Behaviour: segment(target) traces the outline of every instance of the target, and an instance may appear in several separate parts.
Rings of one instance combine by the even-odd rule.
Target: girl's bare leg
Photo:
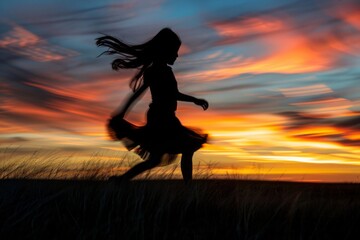
[[[194,152],[190,152],[188,153],[184,153],[182,154],[181,163],[181,169],[183,178],[185,182],[185,183],[189,183],[192,179],[193,166],[192,161],[193,156]]]
[[[114,180],[117,181],[126,181],[131,179],[147,170],[148,170],[155,167],[160,164],[161,160],[161,154],[152,154],[151,158],[148,160],[141,162],[134,166],[122,175],[120,176],[110,178]]]

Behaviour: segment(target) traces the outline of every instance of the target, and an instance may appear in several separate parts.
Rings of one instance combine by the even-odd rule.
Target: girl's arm
[[[143,84],[140,88],[129,97],[126,103],[122,108],[121,111],[116,111],[116,113],[112,116],[114,116],[118,117],[123,118],[130,107],[134,102],[137,98],[141,96],[147,88],[148,86],[147,84]]]
[[[178,92],[177,96],[177,100],[182,101],[188,102],[192,102],[200,106],[205,110],[207,109],[209,105],[207,101],[203,99],[199,99],[191,96],[189,95],[184,94],[180,92]]]

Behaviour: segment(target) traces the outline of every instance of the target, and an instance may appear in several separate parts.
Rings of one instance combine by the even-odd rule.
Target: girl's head
[[[172,31],[172,30],[168,28],[164,28],[152,39],[148,42],[149,44],[149,57],[152,58],[153,62],[162,62],[168,64],[173,65],[175,61],[178,56],[178,54],[177,54],[181,44],[181,41],[177,34]]]
[[[112,67],[114,70],[134,68],[140,68],[140,70],[133,78],[130,83],[131,88],[135,91],[142,83],[142,77],[145,70],[147,68],[154,63],[163,63],[173,65],[177,57],[177,53],[181,45],[181,41],[177,34],[169,28],[164,28],[157,33],[153,38],[143,44],[135,45],[127,44],[112,36],[105,36],[97,38],[96,41],[97,46],[103,46],[108,47],[108,50],[102,53],[110,55],[116,54],[119,57],[112,62]]]

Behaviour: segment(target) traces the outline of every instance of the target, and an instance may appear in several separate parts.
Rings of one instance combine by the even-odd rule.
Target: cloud
[[[255,38],[263,35],[287,29],[285,22],[275,18],[271,16],[252,16],[246,17],[240,17],[237,19],[213,22],[209,25],[217,32],[221,39],[217,44],[222,45],[233,44],[245,41],[247,41],[251,38]]]
[[[210,64],[206,70],[196,70],[190,71],[184,75],[185,78],[194,79],[199,79],[203,81],[217,81],[238,76],[245,73],[261,74],[266,73],[276,73],[289,74],[310,73],[328,70],[344,66],[345,62],[339,55],[337,51],[333,51],[330,46],[330,42],[323,42],[324,46],[318,47],[300,34],[285,36],[281,39],[264,40],[262,44],[269,49],[276,49],[276,51],[271,52],[263,56],[258,56],[250,57],[239,55],[234,55],[229,59],[218,58],[217,62]]]
[[[358,113],[358,116],[352,117],[344,120],[336,124],[336,126],[344,128],[349,128],[355,131],[360,131],[360,113]]]
[[[26,85],[42,90],[54,95],[59,96],[65,99],[69,99],[82,101],[95,102],[106,101],[108,96],[114,92],[114,87],[115,85],[118,91],[128,90],[127,82],[129,81],[128,78],[116,78],[112,76],[98,76],[100,79],[92,78],[85,82],[79,82],[75,81],[68,83],[63,84],[49,83],[44,81],[38,82],[25,82]]]
[[[286,97],[299,97],[316,95],[323,94],[331,93],[334,91],[327,86],[328,85],[322,84],[313,84],[311,85],[299,87],[284,88],[280,88],[279,91]]]
[[[332,8],[328,9],[328,13],[334,16],[339,18],[343,21],[356,28],[360,31],[360,5],[358,1],[344,1],[340,8],[337,4]]]
[[[309,117],[307,113],[299,112],[284,112],[279,114],[282,116],[286,116],[289,120],[284,125],[286,131],[289,136],[299,139],[308,139],[315,140],[321,142],[325,142],[334,143],[346,146],[359,146],[360,140],[360,120],[359,115],[352,117],[343,117],[330,119],[328,118],[323,118]]]
[[[320,116],[334,117],[345,116],[350,116],[356,114],[349,109],[353,106],[351,101],[347,99],[343,98],[339,98],[333,97],[330,98],[324,98],[319,100],[293,103],[290,105],[292,105],[304,108],[303,109],[304,114],[310,114]]]
[[[341,91],[335,91],[324,83],[318,83],[316,84],[286,88],[279,88],[278,90],[286,97],[289,106],[294,106],[296,110],[300,112],[304,115],[306,114],[313,117],[320,118],[336,118],[340,117],[353,116],[358,115],[352,108],[358,104],[354,101],[344,97],[339,97],[342,95],[347,96]]]
[[[351,65],[350,56],[358,56],[360,52],[360,30],[351,26],[357,26],[358,18],[354,17],[349,22],[344,15],[339,21],[339,14],[330,15],[325,11],[336,11],[333,9],[344,9],[337,5],[323,1],[309,7],[300,2],[269,11],[246,13],[234,18],[218,20],[209,20],[209,25],[217,34],[220,39],[215,45],[234,49],[234,53],[231,59],[225,61],[218,57],[219,62],[211,65],[207,71],[189,73],[189,77],[204,75],[203,80],[212,81],[234,77],[244,73],[278,73],[291,74],[319,72]],[[235,50],[239,48],[245,48],[257,43],[259,51],[254,51],[253,57]]]
[[[48,131],[56,129],[69,132],[76,132],[82,134],[95,125],[99,127],[99,131],[102,131],[106,118],[109,116],[112,109],[109,96],[113,91],[114,85],[120,85],[119,89],[125,84],[119,84],[124,80],[107,77],[96,79],[91,79],[87,82],[68,81],[68,77],[64,74],[55,75],[47,72],[37,73],[35,70],[31,72],[11,64],[3,64],[2,68],[6,74],[2,84],[1,99],[2,103],[0,107],[2,118],[0,125],[2,133],[21,132]]]
[[[12,24],[12,28],[9,32],[3,33],[0,37],[0,48],[3,48],[13,53],[30,59],[36,61],[41,62],[56,61],[63,60],[67,58],[74,56],[78,54],[73,50],[66,49],[62,47],[50,44],[46,41],[28,30],[16,24]]]
[[[192,91],[192,94],[197,95],[209,95],[209,94],[221,92],[222,94],[226,94],[224,92],[232,91],[249,90],[247,89],[257,88],[261,86],[260,84],[255,84],[247,83],[249,84],[244,83],[246,84],[238,84],[230,86],[222,86],[214,88],[208,88],[204,90],[194,91]]]

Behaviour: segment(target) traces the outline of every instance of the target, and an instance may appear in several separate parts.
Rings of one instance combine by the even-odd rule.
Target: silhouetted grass
[[[104,151],[97,151],[86,157],[72,153],[65,154],[58,151],[35,151],[30,154],[22,155],[16,153],[16,149],[14,150],[0,149],[0,179],[49,179],[94,180],[105,180],[114,175],[119,175],[135,164],[141,161],[135,154],[127,153],[116,153]],[[167,179],[180,178],[181,176],[178,162],[172,165],[155,168],[142,174],[139,178],[146,179],[152,179],[156,178]],[[212,175],[212,164],[200,161],[196,162],[194,168],[194,176],[198,179],[209,179]]]
[[[79,161],[71,155],[65,157],[51,152],[47,154],[35,153],[22,158],[16,158],[16,154],[5,153],[0,165],[0,210],[0,239],[188,239],[314,239],[360,239],[360,184],[325,184],[238,180],[211,180],[212,166],[204,164],[195,166],[195,181],[190,185],[186,185],[180,180],[172,180],[178,171],[177,165],[156,169],[141,176],[142,180],[138,180],[118,185],[105,181],[108,176],[119,174],[135,162],[124,156],[115,156],[113,160],[108,160],[98,153],[94,154],[89,160]],[[164,180],[153,180],[157,177]]]
[[[180,180],[151,180],[135,181],[119,185],[114,185],[106,181],[22,180],[1,180],[0,185],[0,239],[169,239],[358,239],[360,227],[360,184],[326,184],[223,180],[198,180],[187,186]]]

